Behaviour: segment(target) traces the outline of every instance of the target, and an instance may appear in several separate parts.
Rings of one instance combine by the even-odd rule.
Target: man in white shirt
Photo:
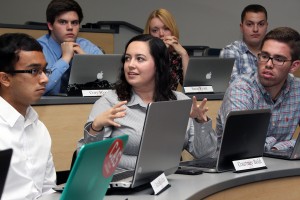
[[[13,149],[13,154],[2,197],[2,199],[36,199],[44,194],[52,192],[55,185],[56,175],[51,152],[51,139],[48,131],[44,124],[38,119],[38,115],[30,105],[38,101],[45,91],[45,87],[48,81],[48,76],[51,72],[46,69],[46,61],[42,51],[42,46],[33,38],[25,34],[17,33],[9,33],[0,36],[0,132],[0,150],[11,148]]]

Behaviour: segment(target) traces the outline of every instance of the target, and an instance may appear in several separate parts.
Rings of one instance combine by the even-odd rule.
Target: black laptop
[[[193,167],[200,168],[206,172],[219,172],[235,170],[232,161],[252,158],[261,157],[263,156],[264,146],[269,124],[271,115],[270,109],[260,109],[258,110],[254,110],[232,111],[227,115],[225,126],[217,158],[198,159],[190,161],[182,162],[179,166],[186,167]]]
[[[0,151],[0,162],[1,160],[0,169],[0,200],[4,189],[5,183],[9,168],[12,155],[13,151],[12,149],[8,149]]]
[[[282,159],[289,160],[300,160],[300,136],[298,135],[295,145],[293,148],[289,148],[285,150],[274,150],[266,151],[264,154],[264,156],[269,157]]]

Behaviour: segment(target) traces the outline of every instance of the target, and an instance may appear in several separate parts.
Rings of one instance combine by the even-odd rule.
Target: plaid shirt
[[[235,62],[233,67],[233,71],[232,71],[230,83],[233,82],[234,79],[240,75],[245,74],[256,72],[257,68],[257,56],[252,53],[248,48],[246,44],[242,41],[236,41],[222,49],[220,53],[220,57],[227,58],[235,58]]]
[[[227,114],[232,110],[268,109],[271,109],[272,113],[267,135],[268,138],[275,138],[276,143],[274,147],[281,149],[292,147],[294,144],[292,137],[297,127],[300,123],[300,80],[289,75],[276,102],[274,102],[269,94],[260,83],[256,72],[251,74],[245,75],[238,77],[235,81],[231,83],[227,90],[218,114],[216,131],[218,135],[219,141],[222,135]]]

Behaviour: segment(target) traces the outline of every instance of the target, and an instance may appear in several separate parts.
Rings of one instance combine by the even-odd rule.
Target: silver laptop
[[[300,158],[300,136],[298,135],[294,148],[290,148],[286,150],[274,150],[266,151],[264,154],[264,156],[269,157],[282,159],[289,160],[299,160]]]
[[[221,139],[220,146],[217,158],[193,160],[191,161],[182,162],[179,166],[186,167],[193,167],[200,168],[206,172],[219,172],[235,170],[232,161],[251,158],[262,157],[264,150],[264,146],[269,124],[271,115],[270,109],[260,109],[258,110],[231,111],[227,116],[224,131]]]
[[[235,59],[233,58],[206,57],[190,57],[188,66],[186,74],[183,83],[183,89],[184,93],[188,95],[188,96],[197,94],[202,93],[200,94],[210,93],[217,94],[219,93],[224,95],[225,92],[229,84],[231,74]],[[197,88],[205,86],[211,87],[211,90],[198,90]]]
[[[163,172],[166,176],[175,172],[178,168],[183,147],[192,103],[191,99],[185,100],[167,101],[150,103],[148,106],[139,150],[135,170],[133,171],[127,171],[115,174],[109,187],[116,188],[133,188],[149,183],[159,176]],[[123,176],[124,174],[130,174],[129,178],[118,178]]]
[[[75,54],[73,58],[69,81],[69,84],[85,84],[85,83],[97,80],[106,80],[111,83],[115,83],[118,77],[120,68],[122,64],[121,60],[122,56],[121,54],[113,54],[93,55],[85,54],[81,55]]]
[[[97,92],[95,96],[99,96],[103,95],[103,91],[108,92],[106,91],[111,90],[114,84],[117,80],[119,75],[119,71],[122,65],[121,59],[123,55],[119,54],[112,54],[94,55],[86,54],[82,55],[75,54],[72,60],[72,64],[67,91],[67,96],[85,96],[81,91],[97,91],[102,90],[101,92]],[[97,94],[101,93],[101,95]]]

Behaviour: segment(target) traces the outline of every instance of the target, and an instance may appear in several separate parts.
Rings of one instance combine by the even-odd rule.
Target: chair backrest
[[[204,50],[203,56],[219,56],[221,51],[221,49],[219,48],[208,48]]]
[[[203,46],[199,45],[197,46],[183,46],[186,50],[189,56],[203,56],[203,54],[205,50],[206,49],[210,47],[206,46]]]

